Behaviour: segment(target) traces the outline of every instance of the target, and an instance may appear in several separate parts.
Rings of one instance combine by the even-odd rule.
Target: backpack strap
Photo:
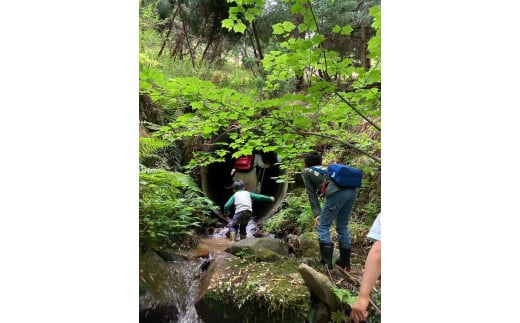
[[[311,166],[310,169],[311,169],[323,175],[324,175],[323,181],[319,189],[319,196],[323,198],[328,184],[328,171],[317,167]]]
[[[328,174],[328,172],[327,171],[317,167],[313,166],[312,166],[309,168],[323,175],[327,176]]]

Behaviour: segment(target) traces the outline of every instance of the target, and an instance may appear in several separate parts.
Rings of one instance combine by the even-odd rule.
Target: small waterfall
[[[214,258],[232,243],[228,238],[217,238],[207,237],[200,240],[196,249],[186,250],[179,252],[164,251],[159,254],[150,250],[140,256],[140,282],[144,283],[140,291],[140,323],[205,323],[198,315],[195,304],[200,291],[200,278],[208,268]]]
[[[167,289],[171,292],[171,297],[174,301],[179,313],[177,322],[182,323],[204,323],[198,316],[196,309],[194,304],[198,295],[199,282],[198,275],[201,264],[204,263],[204,259],[194,260],[170,261],[168,263],[168,269],[171,280],[171,286]]]

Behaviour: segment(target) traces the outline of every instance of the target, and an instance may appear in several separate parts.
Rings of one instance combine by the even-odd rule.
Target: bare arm
[[[360,289],[358,297],[355,303],[352,307],[351,317],[355,323],[359,323],[361,321],[366,320],[368,314],[367,310],[370,299],[369,296],[371,291],[381,274],[381,241],[379,240],[374,243],[369,252],[366,259],[365,266]]]

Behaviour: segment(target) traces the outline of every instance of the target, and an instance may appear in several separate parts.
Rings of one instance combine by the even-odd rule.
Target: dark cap
[[[243,189],[245,188],[245,184],[243,180],[239,179],[237,180],[235,180],[233,184],[233,189],[236,190]]]

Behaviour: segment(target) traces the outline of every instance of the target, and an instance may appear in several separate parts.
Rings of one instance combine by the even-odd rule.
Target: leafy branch
[[[300,132],[300,134],[305,135],[309,135],[321,137],[333,140],[347,147],[355,150],[369,157],[375,161],[379,163],[381,163],[381,161],[378,157],[351,144],[347,142],[343,141],[336,137],[331,136],[324,134],[312,132],[302,131],[304,132]]]
[[[365,120],[375,128],[379,131],[381,131],[380,127],[379,127],[369,119],[362,113],[353,105],[342,96],[338,91],[334,91],[335,94],[345,103],[357,113]]]

